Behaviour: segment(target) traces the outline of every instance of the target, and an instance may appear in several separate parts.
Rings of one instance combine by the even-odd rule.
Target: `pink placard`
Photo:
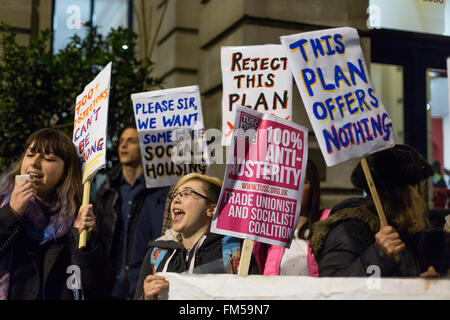
[[[269,181],[273,182],[274,186],[296,190],[299,188],[301,170],[300,170],[303,159],[304,132],[283,124],[277,121],[265,120],[258,124],[258,132],[256,144],[244,139],[241,143],[242,148],[236,147],[233,154],[235,159],[239,159],[237,165],[231,169],[227,178],[235,180],[253,182],[265,184]],[[246,125],[243,122],[257,119],[248,112],[242,111],[239,124],[239,129]],[[276,144],[277,135],[278,131],[280,136],[280,143]],[[244,153],[245,155],[245,162],[239,163]],[[250,174],[250,166],[253,167]],[[286,143],[283,143],[283,138]]]
[[[236,115],[232,147],[228,155],[224,183],[218,203],[217,209],[212,223],[211,232],[243,238],[248,238],[258,241],[288,247],[292,239],[300,211],[300,204],[307,159],[307,129],[301,126],[272,115],[267,115],[245,108],[238,108]]]

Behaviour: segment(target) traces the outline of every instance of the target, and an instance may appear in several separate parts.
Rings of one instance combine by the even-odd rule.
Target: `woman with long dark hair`
[[[80,162],[74,145],[69,137],[61,131],[46,128],[37,131],[30,135],[25,144],[25,150],[13,170],[4,176],[0,185],[0,300],[15,299],[35,300],[40,299],[68,299],[101,298],[108,282],[108,266],[101,247],[93,238],[84,251],[76,249],[78,232],[87,228],[95,237],[96,220],[91,206],[80,208],[82,199],[81,169]],[[23,182],[18,180],[19,176],[24,178]]]
[[[389,225],[382,227],[360,163],[357,165],[350,176],[354,186],[365,191],[369,196],[354,205],[342,207],[332,214],[328,220],[315,223],[312,241],[312,248],[317,258],[319,267],[319,275],[328,277],[333,276],[370,276],[369,267],[377,266],[381,277],[428,277],[447,276],[449,269],[449,261],[450,241],[449,234],[441,230],[432,229],[428,220],[427,199],[427,179],[433,175],[433,168],[417,151],[406,145],[395,145],[394,147],[377,152],[367,156],[367,161]]]

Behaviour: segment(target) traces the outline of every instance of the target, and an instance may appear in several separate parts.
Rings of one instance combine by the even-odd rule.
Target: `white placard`
[[[345,27],[297,34],[281,37],[281,42],[288,51],[289,64],[323,155],[328,167],[351,159],[360,157],[384,149],[391,147],[395,144],[392,122],[371,82],[360,45],[359,37],[356,29]]]
[[[204,133],[205,134],[199,85],[175,88],[132,94],[131,98],[133,102],[136,124],[138,131],[144,174],[147,188],[173,185],[184,175],[193,172],[198,172],[204,174],[208,172],[208,162],[207,153],[203,152],[205,145]]]
[[[85,87],[83,92],[76,99],[73,140],[78,152],[82,165],[82,180],[83,184],[87,181],[92,179],[98,171],[106,165],[106,152],[107,130],[108,111],[110,91],[110,85],[112,62],[109,62],[105,68]]]
[[[287,120],[292,120],[292,89],[293,83],[292,76],[288,64],[287,54],[283,46],[271,44],[265,45],[232,47],[221,47],[221,60],[223,91],[222,106],[222,143],[225,145],[231,145],[231,138],[234,128],[235,111],[237,106],[242,106],[247,107],[259,112],[273,114]]]

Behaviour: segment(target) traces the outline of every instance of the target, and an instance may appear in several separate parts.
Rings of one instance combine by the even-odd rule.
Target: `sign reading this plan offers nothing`
[[[73,140],[78,152],[82,165],[82,183],[92,179],[98,171],[106,165],[106,154],[107,124],[111,71],[112,63],[110,62],[95,78],[95,79],[86,86],[83,92],[76,99]]]
[[[350,159],[359,157],[394,146],[394,138],[391,120],[373,86],[371,82],[363,56],[357,31],[352,28],[345,27],[297,34],[281,37],[281,43],[287,48],[290,66],[323,155],[327,165],[332,166]]]
[[[259,112],[277,115],[286,120],[291,120],[292,114],[292,88],[293,84],[292,75],[288,65],[288,60],[286,51],[282,45],[277,45],[269,44],[265,45],[234,47],[221,47],[221,60],[223,87],[222,110],[222,143],[229,146],[234,128],[235,111],[238,106],[244,106]]]
[[[192,172],[207,173],[207,154],[202,152],[206,141],[204,137],[205,133],[199,87],[195,86],[190,86],[133,94],[131,96],[134,108],[135,119],[139,137],[141,154],[147,188],[173,185],[184,175]]]

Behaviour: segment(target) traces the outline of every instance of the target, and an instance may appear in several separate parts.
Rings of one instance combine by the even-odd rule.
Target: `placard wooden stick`
[[[85,207],[89,205],[90,191],[90,180],[89,180],[84,183],[82,206],[83,207]],[[79,239],[78,249],[83,249],[86,245],[87,234],[87,230],[85,229],[81,231]]]
[[[246,238],[243,243],[243,245],[240,260],[238,271],[238,275],[246,276],[248,273],[251,259],[253,247],[253,241],[250,239]]]
[[[388,223],[377,191],[365,156],[361,158],[361,163],[366,179],[368,185],[372,196],[372,198],[375,204],[376,208],[380,221],[380,227],[383,227],[388,225]]]

